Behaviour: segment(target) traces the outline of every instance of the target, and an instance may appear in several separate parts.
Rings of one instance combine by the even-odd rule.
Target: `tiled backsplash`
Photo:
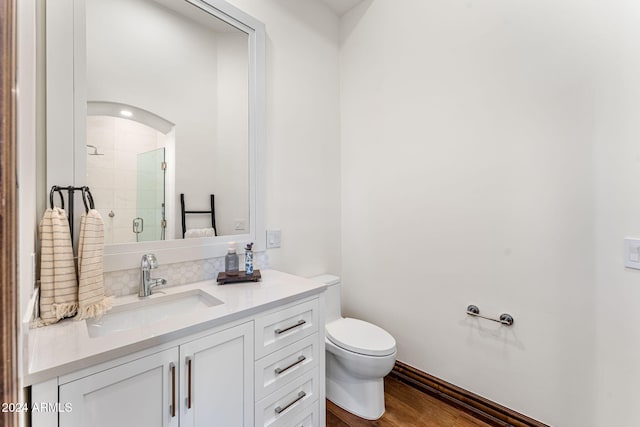
[[[152,278],[163,278],[167,280],[167,286],[174,286],[187,284],[205,280],[215,280],[219,272],[224,271],[224,257],[206,259],[163,265],[152,271]],[[123,270],[105,273],[104,278],[105,293],[116,297],[138,293],[140,281],[140,268]],[[268,268],[268,256],[266,252],[255,252],[254,257],[254,265],[256,269],[264,269]],[[240,255],[241,268],[243,264],[243,257]]]

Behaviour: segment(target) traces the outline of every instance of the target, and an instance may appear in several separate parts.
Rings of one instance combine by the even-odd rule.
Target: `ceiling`
[[[324,3],[333,11],[339,16],[341,16],[349,10],[364,0],[320,0]]]

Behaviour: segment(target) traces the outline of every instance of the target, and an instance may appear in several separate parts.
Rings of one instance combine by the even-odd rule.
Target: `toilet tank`
[[[340,278],[334,275],[324,274],[310,279],[327,285],[326,304],[326,323],[336,320],[341,318],[341,293]]]

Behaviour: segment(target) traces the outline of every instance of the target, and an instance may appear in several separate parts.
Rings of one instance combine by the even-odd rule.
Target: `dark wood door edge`
[[[15,12],[16,0],[0,0],[0,328],[1,332],[0,343],[0,355],[2,359],[0,363],[0,403],[13,403],[20,402],[18,389],[17,366],[17,282],[16,278],[17,272],[17,237],[16,152],[15,129]],[[18,412],[12,411],[1,413],[0,426],[7,427],[18,426]]]
[[[390,375],[411,386],[423,392],[446,402],[466,412],[485,423],[498,427],[550,427],[536,420],[475,394],[440,379],[397,360]]]

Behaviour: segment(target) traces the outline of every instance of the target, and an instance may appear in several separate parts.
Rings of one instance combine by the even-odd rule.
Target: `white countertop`
[[[160,298],[171,294],[194,290],[200,290],[220,300],[224,303],[168,318],[143,327],[135,327],[100,337],[90,337],[85,321],[66,319],[53,325],[29,330],[26,351],[27,357],[25,374],[23,379],[25,386],[37,383],[119,357],[149,348],[223,324],[250,316],[258,312],[277,307],[301,298],[312,296],[321,292],[326,288],[324,284],[300,277],[273,270],[263,270],[261,281],[235,284],[219,285],[213,280],[166,288],[162,287],[154,288],[154,293],[148,299]],[[140,300],[136,294],[115,299],[114,306],[134,302]]]

